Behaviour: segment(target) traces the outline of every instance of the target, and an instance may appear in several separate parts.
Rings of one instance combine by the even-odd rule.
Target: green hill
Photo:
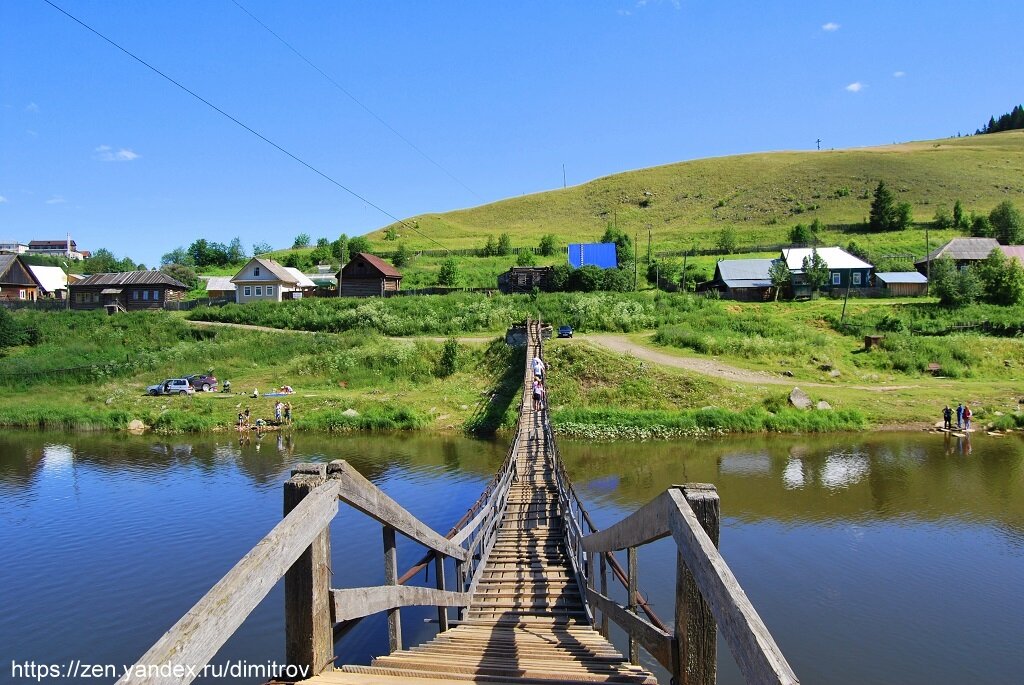
[[[509,232],[514,246],[536,246],[542,234],[553,233],[564,243],[598,239],[609,224],[645,237],[650,224],[655,250],[713,247],[718,232],[725,226],[735,227],[740,246],[783,242],[790,226],[818,218],[830,228],[822,240],[843,243],[855,238],[868,214],[871,194],[879,180],[886,180],[900,202],[911,202],[916,222],[930,222],[939,206],[949,210],[958,198],[968,211],[987,212],[1005,198],[1024,206],[1024,130],[995,134],[843,150],[760,153],[696,160],[611,175],[577,186],[499,201],[468,209],[412,217],[407,221],[451,249],[482,247],[488,235]],[[920,231],[910,230],[897,234],[863,236],[859,240],[885,250],[924,254],[924,237]],[[403,242],[413,249],[438,249],[436,244],[400,224],[393,224],[396,240],[385,240],[387,226],[368,235],[377,250],[390,251]],[[932,235],[933,242],[953,236],[953,231]]]

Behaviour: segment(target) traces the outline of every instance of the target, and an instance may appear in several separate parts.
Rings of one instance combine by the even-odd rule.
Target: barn
[[[395,267],[376,256],[368,253],[357,253],[352,258],[337,274],[339,286],[339,295],[343,297],[363,297],[384,296],[390,293],[395,293],[400,290],[401,274]]]

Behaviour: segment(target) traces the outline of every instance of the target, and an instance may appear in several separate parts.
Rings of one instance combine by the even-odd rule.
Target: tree
[[[989,218],[995,237],[1003,244],[1010,245],[1024,242],[1024,218],[1010,200],[1004,200],[991,211]]]
[[[592,292],[600,290],[603,286],[604,278],[602,271],[599,267],[592,265],[586,265],[578,269],[574,269],[571,273],[568,285],[568,290],[580,292]]]
[[[543,256],[553,256],[557,250],[556,237],[552,234],[546,234],[541,237],[539,245],[540,254]]]
[[[367,253],[371,252],[371,247],[369,239],[364,236],[358,236],[351,238],[348,242],[348,249],[350,257],[358,253]]]
[[[633,258],[633,241],[626,233],[610,225],[606,229],[601,241],[603,243],[614,243],[616,246],[616,252],[617,264],[620,266],[630,263]]]
[[[901,202],[896,207],[892,225],[892,230],[904,230],[908,228],[912,225],[913,221],[912,207],[910,203],[906,202]]]
[[[191,266],[193,266],[194,262],[190,254],[183,247],[178,247],[162,256],[161,261],[161,265],[176,264]]]
[[[696,289],[697,284],[705,282],[709,280],[709,275],[707,271],[692,263],[688,263],[680,276],[680,281],[684,291],[688,292]]]
[[[444,343],[438,363],[436,375],[443,378],[451,376],[458,370],[459,360],[459,345],[456,338],[451,337]]]
[[[343,265],[349,261],[349,257],[348,240],[347,236],[343,233],[336,240],[331,243],[331,248],[332,256],[338,260]]]
[[[991,252],[989,256],[978,265],[977,273],[982,285],[984,299],[993,304],[1008,306],[1019,304],[1024,300],[1024,269],[1016,259],[1009,258],[1001,250],[997,249]]]
[[[287,254],[284,261],[284,266],[291,268],[295,268],[304,271],[312,265],[307,257],[295,252]]]
[[[516,262],[517,266],[526,267],[533,266],[537,263],[533,251],[528,249],[523,249],[518,253]]]
[[[871,206],[869,218],[869,226],[876,231],[885,231],[892,230],[895,222],[896,211],[895,202],[893,195],[884,182],[880,180],[876,188]]]
[[[601,269],[602,273],[601,283],[598,289],[616,292],[625,292],[633,290],[633,276],[632,271],[620,268]]]
[[[258,256],[269,253],[273,250],[272,246],[266,242],[260,242],[253,245],[253,255]]]
[[[816,292],[829,282],[830,272],[826,262],[819,254],[816,249],[813,249],[811,254],[804,257],[802,265],[806,282],[811,287],[812,292]]]
[[[670,259],[653,259],[647,268],[646,277],[648,282],[654,284],[657,289],[664,285],[676,285],[680,283],[681,271],[681,264],[678,260]]]
[[[972,215],[970,225],[970,232],[973,237],[993,237],[994,233],[994,228],[988,216],[980,215]]]
[[[937,229],[942,230],[951,228],[956,225],[954,218],[944,206],[937,208],[933,217],[933,226]]]
[[[386,228],[384,237],[386,241],[394,241],[398,239],[399,235],[396,227],[392,225]]]
[[[777,301],[780,293],[783,288],[791,284],[792,279],[792,275],[785,260],[779,259],[775,259],[769,267],[768,274],[775,291],[774,301]]]
[[[207,266],[213,263],[213,254],[207,240],[200,238],[191,243],[187,250],[189,256],[193,265],[200,267]]]
[[[326,237],[317,238],[316,245],[317,248],[321,248],[330,249],[330,242]]]
[[[719,253],[726,254],[731,254],[735,252],[737,243],[736,229],[730,226],[726,226],[720,231],[716,240],[716,248]]]
[[[228,245],[227,251],[228,263],[239,263],[244,262],[247,256],[243,243],[239,237],[234,237]]]
[[[199,278],[195,271],[188,266],[180,264],[169,264],[161,267],[160,271],[179,281],[190,289],[195,289],[199,283]]]
[[[497,255],[497,244],[493,236],[494,235],[488,235],[485,244],[483,248],[483,255],[488,257]]]
[[[953,208],[953,218],[954,226],[960,230],[964,230],[968,228],[968,219],[965,213],[960,199],[958,198],[955,202]]]
[[[562,263],[555,266],[552,274],[551,285],[551,289],[556,292],[570,290],[570,280],[574,271],[573,267],[566,263]]]
[[[506,256],[510,254],[512,249],[511,243],[511,239],[508,233],[501,233],[498,239],[496,253],[499,256]]]
[[[17,320],[4,308],[0,307],[0,349],[18,345],[24,343],[25,334],[25,330]]]
[[[456,260],[450,257],[442,263],[438,276],[437,283],[442,286],[454,286],[458,285],[460,278],[460,274]]]
[[[789,232],[789,239],[792,245],[810,245],[813,241],[813,236],[810,229],[805,225],[801,223],[797,223]]]
[[[294,240],[292,248],[295,249],[306,248],[310,246],[311,242],[311,238],[308,233],[303,232],[297,235]]]
[[[943,257],[931,262],[931,292],[940,299],[940,303],[947,306],[962,306],[975,302],[983,295],[983,285],[975,267],[968,267],[958,270],[954,262],[949,257]]]
[[[391,260],[394,266],[400,268],[408,264],[411,258],[411,252],[404,243],[401,243]]]
[[[332,256],[329,246],[319,246],[313,249],[309,255],[309,262],[314,265],[329,262]]]

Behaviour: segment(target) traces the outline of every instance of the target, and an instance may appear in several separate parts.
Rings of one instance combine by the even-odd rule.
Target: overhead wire
[[[237,0],[231,0],[231,2],[313,69],[336,88],[425,159],[440,170],[474,196],[480,198],[478,194],[466,184],[396,129],[322,69],[314,63],[285,39],[257,17]]]
[[[422,232],[415,226],[401,219],[304,160],[195,92],[83,21],[70,13],[50,0],[41,0],[70,19],[201,102],[258,138],[347,193],[401,225],[411,230],[445,250],[450,252],[449,248],[430,236]]]

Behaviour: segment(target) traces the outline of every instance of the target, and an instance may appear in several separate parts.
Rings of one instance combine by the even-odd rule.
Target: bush
[[[553,256],[557,250],[557,245],[555,236],[552,234],[543,235],[540,240],[539,247],[541,255],[546,256]]]
[[[311,242],[311,236],[307,233],[300,233],[294,239],[292,248],[297,249],[306,248],[310,246]]]
[[[458,285],[460,277],[457,261],[453,258],[448,258],[442,264],[437,279],[438,285],[445,286],[454,286]]]
[[[436,376],[443,378],[453,375],[458,370],[459,360],[459,343],[453,336],[444,343],[438,364]]]

